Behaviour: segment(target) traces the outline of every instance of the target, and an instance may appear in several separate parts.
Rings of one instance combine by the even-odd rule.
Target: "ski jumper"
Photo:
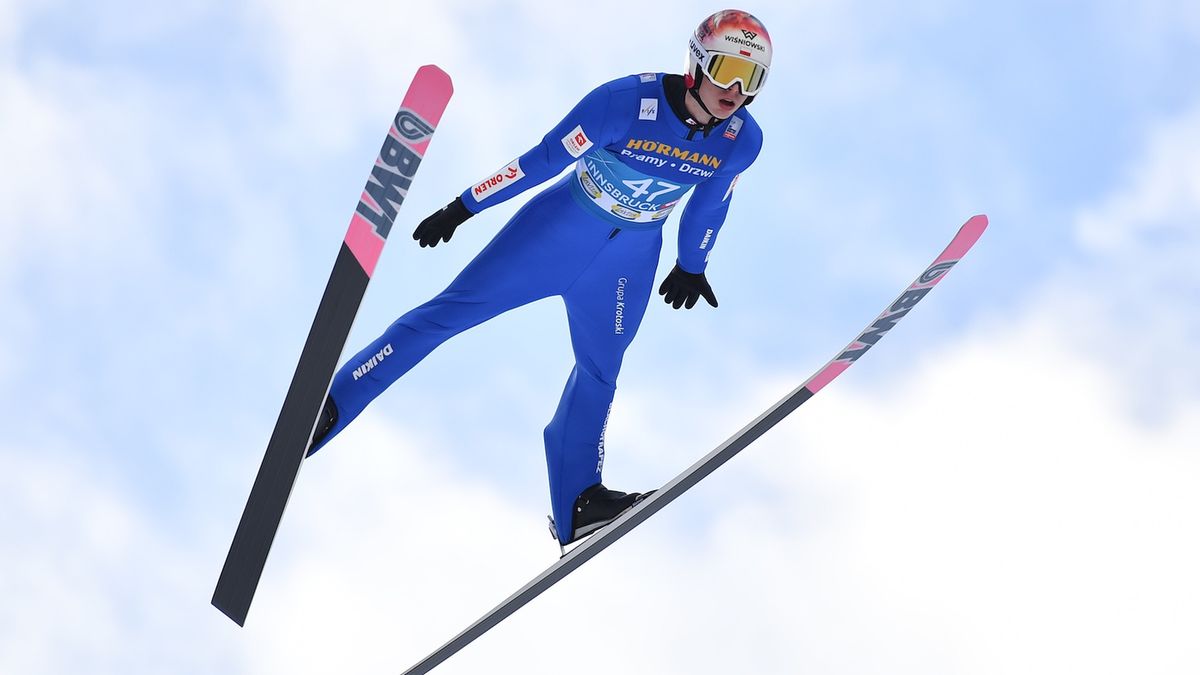
[[[664,93],[662,72],[618,78],[591,91],[538,145],[461,194],[462,203],[475,214],[552,178],[574,161],[574,169],[526,203],[442,293],[399,318],[385,333],[343,365],[334,378],[330,394],[338,410],[337,423],[309,454],[322,447],[389,386],[446,339],[506,311],[554,294],[564,299],[575,361],[556,411],[544,433],[553,517],[562,543],[570,537],[574,501],[583,490],[601,481],[604,459],[604,433],[623,355],[636,333],[651,295],[662,242],[662,224],[684,195],[695,188],[680,218],[677,262],[687,273],[703,273],[728,209],[736,178],[756,159],[763,139],[758,125],[743,107],[703,135],[688,127],[671,109]]]

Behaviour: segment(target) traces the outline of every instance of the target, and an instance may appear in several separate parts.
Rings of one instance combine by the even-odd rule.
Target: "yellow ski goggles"
[[[719,53],[709,53],[708,57],[701,68],[709,80],[722,89],[727,89],[740,82],[742,92],[749,96],[756,95],[764,84],[768,71],[766,67],[742,57]]]

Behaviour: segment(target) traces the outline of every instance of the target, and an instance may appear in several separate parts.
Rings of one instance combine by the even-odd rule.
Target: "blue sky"
[[[1200,227],[1200,11],[1190,2],[858,2],[746,4],[770,29],[777,53],[769,85],[752,109],[767,137],[761,158],[742,180],[708,273],[722,306],[677,313],[653,304],[626,361],[609,429],[606,483],[629,490],[661,484],[730,435],[821,366],[913,278],[971,214],[987,213],[993,223],[977,248],[881,346],[742,456],[437,672],[551,672],[565,662],[637,672],[1176,673],[1196,668],[1200,625],[1199,460]],[[467,185],[526,150],[595,84],[632,72],[681,69],[688,32],[717,5],[616,2],[596,16],[594,5],[525,1],[502,5],[373,3],[86,3],[8,0],[0,4],[0,379],[0,539],[0,671],[7,673],[397,672],[431,650],[553,561],[540,438],[571,364],[562,306],[550,300],[515,311],[449,342],[403,379],[302,473],[247,628],[234,628],[207,601],[359,189],[413,71],[432,61],[453,75],[457,91],[410,193],[349,341],[354,349],[445,285],[523,200],[471,220],[448,246],[419,250],[406,232]],[[583,651],[570,617],[603,615],[588,631],[597,647]]]

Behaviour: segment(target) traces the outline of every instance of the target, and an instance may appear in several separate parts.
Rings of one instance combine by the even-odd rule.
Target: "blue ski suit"
[[[744,107],[703,135],[694,132],[673,112],[665,96],[662,72],[618,78],[591,91],[533,148],[461,194],[462,203],[474,214],[546,181],[574,162],[574,169],[526,203],[442,293],[399,318],[385,333],[342,366],[334,378],[330,394],[339,411],[336,424],[312,451],[326,444],[376,397],[445,340],[500,313],[554,294],[564,298],[575,361],[556,411],[544,432],[553,517],[562,543],[570,540],[573,503],[582,490],[601,481],[604,459],[604,433],[623,355],[636,333],[652,293],[665,219],[687,192],[695,188],[680,220],[677,262],[686,273],[703,273],[727,211],[737,177],[756,159],[762,143],[761,130]]]

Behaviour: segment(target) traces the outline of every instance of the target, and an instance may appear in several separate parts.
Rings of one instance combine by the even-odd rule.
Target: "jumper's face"
[[[714,116],[721,119],[727,118],[743,105],[748,97],[742,91],[740,83],[736,82],[730,87],[726,89],[720,87],[707,78],[702,76],[698,96],[703,103]]]

